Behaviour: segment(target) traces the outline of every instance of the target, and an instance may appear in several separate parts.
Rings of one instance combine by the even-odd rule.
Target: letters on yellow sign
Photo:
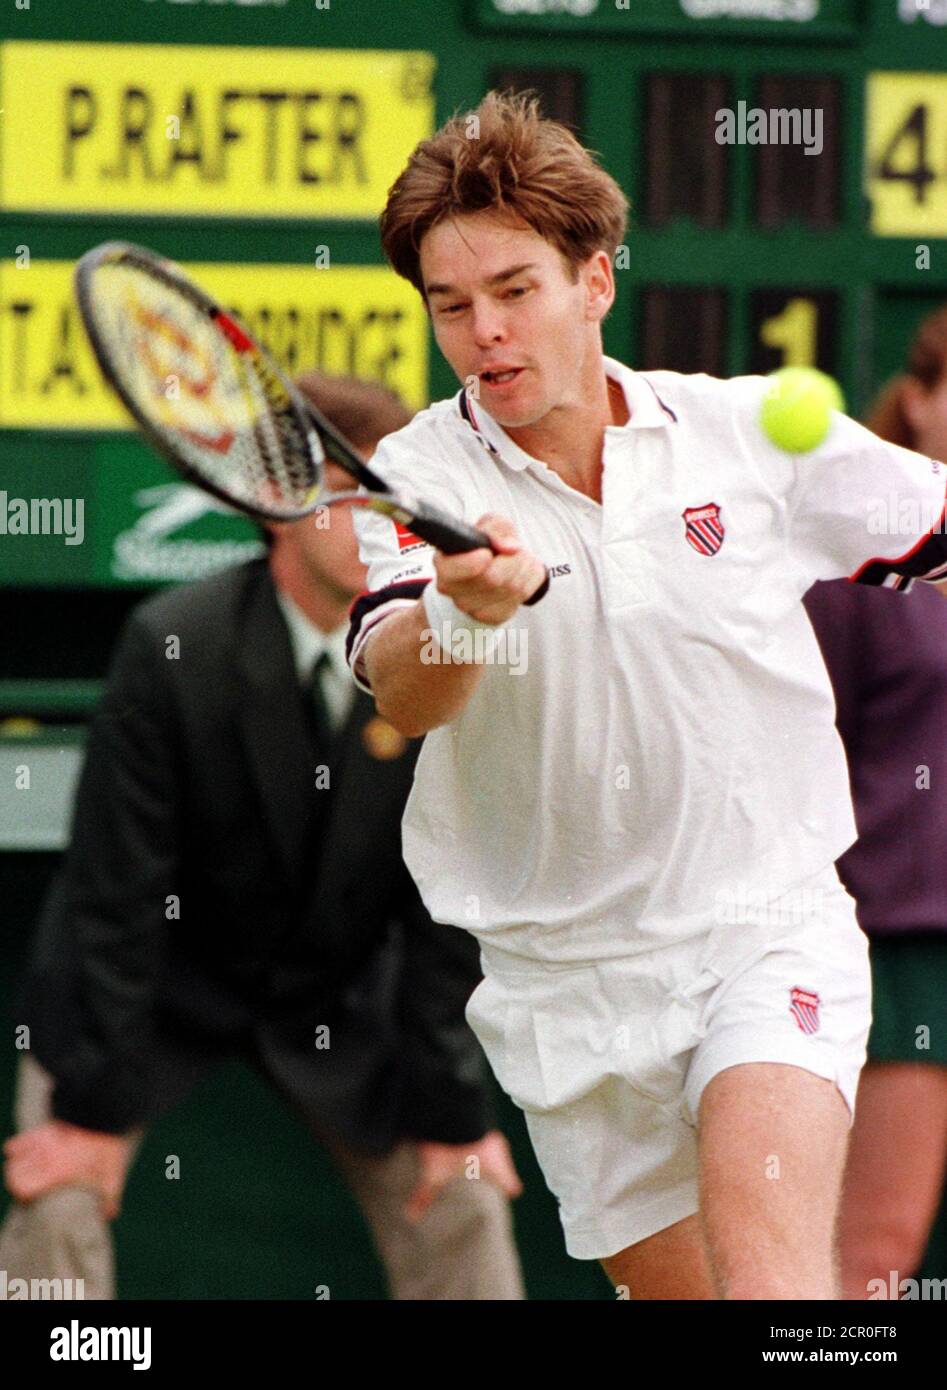
[[[100,179],[172,183],[189,167],[205,185],[227,185],[240,167],[240,175],[271,187],[287,180],[300,184],[367,185],[370,177],[365,142],[367,116],[366,99],[360,92],[323,90],[227,89],[209,93],[186,87],[174,98],[175,134],[167,139],[166,116],[147,87],[127,84],[104,99],[92,86],[75,83],[64,91],[63,137],[60,176],[67,181],[76,179],[84,160],[99,162]]]
[[[412,406],[425,403],[427,384],[427,323],[421,301],[411,287],[386,268],[342,266],[319,272],[303,266],[218,263],[186,266],[197,282],[235,314],[290,375],[316,366],[332,374],[353,374],[391,386]],[[13,260],[0,263],[0,426],[26,428],[130,428],[128,416],[101,379],[75,305],[72,289],[73,263],[33,260],[28,270],[19,269]],[[200,412],[200,372],[208,367],[197,344],[191,344],[190,380],[181,379],[173,409],[193,411],[195,427],[223,427],[224,422],[208,421]],[[142,371],[160,386],[169,369],[159,345],[154,347],[151,361],[142,361]]]
[[[0,61],[5,113],[0,126],[0,209],[252,216],[374,217],[381,211],[387,191],[415,145],[433,131],[433,56],[422,52],[113,44],[74,44],[12,41],[0,44]]]

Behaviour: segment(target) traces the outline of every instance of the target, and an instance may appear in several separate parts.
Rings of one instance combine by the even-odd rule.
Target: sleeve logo
[[[395,529],[398,542],[399,552],[403,552],[426,545],[426,542],[422,540],[401,523],[394,522]]]

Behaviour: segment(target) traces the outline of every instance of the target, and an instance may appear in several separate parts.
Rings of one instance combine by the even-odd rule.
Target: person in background
[[[911,1276],[921,1264],[943,1190],[947,1152],[947,806],[947,609],[940,594],[921,584],[907,594],[841,581],[815,584],[804,599],[835,690],[839,729],[847,753],[859,838],[838,862],[839,875],[857,902],[858,919],[871,940],[874,1017],[858,1091],[840,1211],[839,1236],[843,1297],[864,1300],[895,1272],[897,1281]],[[886,386],[865,423],[883,439],[947,462],[947,310],[946,306],[924,320],[915,338],[907,370]],[[897,497],[880,499],[897,525]]]
[[[475,942],[430,921],[401,859],[400,823],[418,749],[375,714],[372,700],[354,688],[343,655],[349,604],[365,583],[348,508],[269,528],[267,557],[148,599],[131,615],[119,642],[104,698],[93,723],[68,852],[44,909],[17,1017],[31,1032],[18,1077],[17,1135],[6,1142],[5,1180],[14,1201],[0,1235],[0,1265],[10,1278],[82,1278],[85,1298],[114,1298],[114,1262],[110,1229],[144,1126],[173,1107],[204,1073],[235,1054],[250,1060],[328,1149],[365,1213],[396,1299],[521,1299],[524,1295],[508,1205],[520,1188],[504,1137],[493,1126],[483,1057],[463,1013],[480,975]],[[382,436],[411,419],[401,400],[378,385],[308,373],[298,385],[368,459]],[[351,489],[349,476],[329,463],[326,486]]]

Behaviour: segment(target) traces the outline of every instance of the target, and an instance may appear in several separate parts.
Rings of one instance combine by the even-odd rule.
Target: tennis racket
[[[343,504],[365,507],[384,514],[442,552],[452,554],[493,547],[487,535],[403,493],[392,491],[323,415],[309,403],[246,329],[187,277],[182,268],[144,248],[123,242],[109,242],[91,249],[76,263],[75,288],[82,318],[103,375],[131,413],[145,437],[185,478],[254,518],[286,521],[304,517],[324,506]],[[323,465],[327,458],[343,467],[367,492],[322,492]],[[529,603],[545,593],[545,584]]]

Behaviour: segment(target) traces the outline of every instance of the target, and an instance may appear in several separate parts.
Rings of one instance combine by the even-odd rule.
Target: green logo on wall
[[[113,541],[111,572],[113,578],[126,582],[141,583],[196,580],[262,554],[263,546],[261,541],[232,539],[228,534],[234,517],[233,510],[188,483],[170,482],[137,490],[131,497],[140,514],[132,526],[117,532]],[[210,524],[213,518],[229,519],[223,535],[219,534],[221,527]]]

